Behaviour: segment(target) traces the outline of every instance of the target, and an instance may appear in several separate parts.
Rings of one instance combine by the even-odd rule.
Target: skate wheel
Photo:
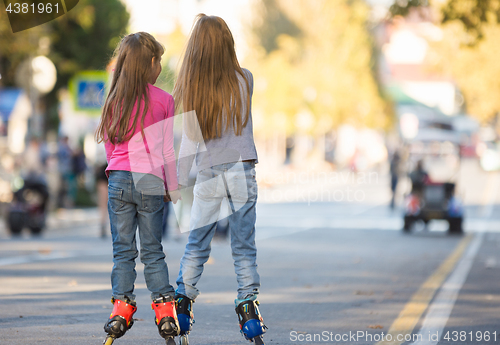
[[[180,340],[179,344],[182,345],[188,345],[189,343],[188,336],[186,335],[182,335],[181,337],[180,335]]]
[[[176,343],[173,337],[169,337],[171,338],[167,338],[166,341],[166,345],[176,345]]]
[[[114,341],[114,338],[109,336],[107,337],[106,338],[103,343],[103,345],[112,345]]]
[[[257,336],[252,339],[256,345],[265,345],[264,340],[263,342],[263,337],[261,336]]]

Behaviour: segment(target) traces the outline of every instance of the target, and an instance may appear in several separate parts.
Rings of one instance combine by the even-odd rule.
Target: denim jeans
[[[135,260],[138,256],[136,241],[136,231],[139,227],[140,249],[140,261],[145,265],[144,270],[145,281],[153,300],[162,296],[174,296],[174,289],[169,283],[168,270],[165,260],[165,256],[161,242],[162,236],[162,221],[164,205],[163,198],[165,191],[163,181],[154,175],[146,174],[137,174],[127,171],[111,171],[109,175],[108,188],[108,206],[113,244],[113,259],[114,265],[111,276],[113,298],[124,300],[128,298],[135,301],[134,284],[136,277]]]
[[[250,294],[258,294],[260,285],[260,278],[257,272],[255,234],[257,187],[254,162],[239,162],[217,165],[199,172],[194,189],[194,199],[191,214],[190,232],[184,255],[181,260],[179,275],[177,279],[178,288],[176,292],[194,300],[199,294],[199,290],[195,287],[203,271],[203,266],[209,258],[211,247],[211,241],[216,229],[216,223],[219,217],[222,202],[226,197],[230,208],[228,220],[231,237],[231,248],[238,285],[237,295],[241,300]]]

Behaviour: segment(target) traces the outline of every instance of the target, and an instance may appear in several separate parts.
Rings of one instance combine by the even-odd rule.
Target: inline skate
[[[189,345],[188,335],[191,331],[194,320],[194,315],[192,311],[192,305],[194,301],[183,295],[177,295],[175,299],[176,301],[176,309],[179,323],[180,327],[180,345]]]
[[[155,322],[158,328],[159,333],[166,341],[166,345],[175,345],[174,337],[178,335],[180,330],[179,323],[176,311],[175,302],[172,297],[161,297],[161,298],[154,300],[152,304],[152,308],[155,312]]]
[[[114,306],[111,314],[108,320],[104,326],[104,330],[108,334],[103,343],[105,345],[111,345],[114,341],[116,339],[121,337],[125,334],[127,330],[131,328],[134,322],[133,320],[133,316],[137,309],[135,302],[129,300],[125,301],[120,300],[112,298],[111,302]]]
[[[236,307],[235,310],[239,320],[240,327],[240,331],[245,338],[251,342],[255,342],[256,345],[264,345],[263,335],[266,331],[267,327],[264,325],[263,320],[258,308],[259,303],[256,299],[257,295],[253,295],[250,297],[242,300],[236,299],[235,302]]]

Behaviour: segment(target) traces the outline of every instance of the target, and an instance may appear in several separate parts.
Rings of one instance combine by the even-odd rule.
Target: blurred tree
[[[58,68],[58,86],[66,86],[73,75],[81,70],[94,69],[104,70],[121,38],[125,34],[129,19],[129,15],[123,3],[119,0],[80,0],[75,8],[59,19],[50,22],[51,30],[51,52],[49,56]]]
[[[463,43],[467,38],[461,26],[456,23],[444,26],[444,40],[433,45],[431,53],[432,68],[453,78],[458,85],[464,97],[464,106],[465,110],[484,124],[496,118],[500,111],[500,66],[497,59],[500,54],[500,42],[498,38],[500,34],[500,25],[494,22],[483,25],[483,36],[481,40],[472,46]]]
[[[40,26],[13,34],[7,15],[3,8],[3,5],[0,5],[0,73],[1,77],[0,82],[0,86],[15,86],[15,73],[19,64],[31,54],[36,53],[39,49],[39,42],[40,38],[46,31],[47,25]]]
[[[257,94],[254,108],[259,112],[267,114],[263,130],[273,131],[273,128],[285,128],[287,136],[297,131],[313,134],[323,134],[343,123],[380,128],[388,127],[389,121],[384,107],[386,103],[381,96],[372,67],[374,63],[372,51],[373,45],[368,27],[369,8],[363,0],[320,0],[308,2],[299,0],[275,1],[273,11],[279,10],[283,13],[278,17],[287,18],[295,24],[288,27],[299,28],[286,32],[282,32],[275,38],[276,48],[270,51],[264,44],[254,49],[259,54],[252,54],[252,60],[248,61],[256,78],[255,94]],[[265,32],[257,23],[254,33]],[[260,36],[256,42],[267,42],[269,37],[264,40]],[[265,6],[270,1],[264,1]]]
[[[126,34],[127,25],[130,17],[123,3],[119,0],[80,0],[77,6],[64,16],[49,23],[50,27],[51,50],[49,57],[57,67],[58,77],[56,85],[53,91],[45,97],[47,108],[46,126],[53,129],[57,128],[59,121],[57,92],[62,87],[67,87],[69,81],[74,74],[83,70],[104,70],[109,62],[114,50],[120,41],[122,36]]]
[[[460,22],[463,26],[465,30],[470,36],[469,44],[473,45],[484,36],[484,31],[486,26],[490,20],[494,20],[496,23],[500,23],[500,1],[496,0],[396,0],[390,8],[391,15],[399,15],[406,16],[411,8],[426,6],[435,6],[440,9],[441,15],[440,21],[444,24],[449,22],[456,21]]]
[[[0,72],[2,76],[1,83],[5,86],[15,86],[15,72],[19,63],[31,55],[39,54],[46,55],[54,62],[57,70],[57,82],[54,90],[44,97],[43,101],[46,109],[46,129],[57,129],[58,123],[58,104],[57,93],[61,87],[67,87],[68,82],[73,75],[81,70],[96,69],[104,70],[116,46],[126,31],[129,19],[129,15],[123,3],[119,0],[80,0],[76,7],[60,18],[34,28],[13,34],[4,11],[0,11]]]
[[[429,6],[429,1],[427,0],[395,0],[394,4],[392,5],[391,6],[389,10],[392,16],[400,15],[401,16],[406,16],[412,8],[417,7],[417,8],[423,6]]]
[[[369,9],[364,1],[339,0],[327,1],[316,3],[301,11],[296,12],[309,39],[305,44],[307,53],[303,62],[305,74],[304,79],[309,83],[301,87],[306,87],[304,94],[308,105],[314,114],[325,124],[328,118],[334,127],[345,122],[358,126],[366,126],[378,128],[383,128],[388,125],[387,117],[383,110],[384,103],[379,91],[372,68],[374,61],[372,51],[373,43],[368,28]],[[312,89],[317,89],[313,94]]]
[[[443,40],[432,45],[432,49],[428,57],[427,63],[430,68],[447,75],[456,81],[464,97],[464,109],[483,123],[490,121],[500,115],[500,82],[500,66],[497,61],[500,53],[500,42],[497,38],[500,34],[500,0],[447,0],[443,1],[433,0],[398,0],[389,8],[392,15],[406,15],[412,8],[422,6],[433,6],[440,15],[438,20],[443,30],[444,36]]]
[[[172,92],[175,81],[176,70],[179,60],[183,53],[184,48],[187,41],[187,38],[182,31],[182,26],[177,22],[175,29],[167,35],[160,35],[155,38],[164,45],[165,51],[161,61],[162,66],[162,70],[155,85],[160,88],[170,93]]]
[[[279,48],[278,43],[278,37],[283,34],[296,38],[301,36],[301,30],[289,17],[281,8],[277,2],[277,0],[262,0],[259,19],[258,20],[258,24],[254,26],[254,31],[262,47],[269,53]]]

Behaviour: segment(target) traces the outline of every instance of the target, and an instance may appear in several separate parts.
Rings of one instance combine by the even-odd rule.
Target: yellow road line
[[[377,345],[399,345],[405,342],[405,336],[410,335],[428,306],[433,297],[462,256],[472,239],[473,235],[466,235],[456,248],[438,268],[423,284],[401,311],[398,317],[392,324],[384,338],[392,339],[392,341],[383,340],[377,343]],[[392,336],[388,337],[389,333]]]

